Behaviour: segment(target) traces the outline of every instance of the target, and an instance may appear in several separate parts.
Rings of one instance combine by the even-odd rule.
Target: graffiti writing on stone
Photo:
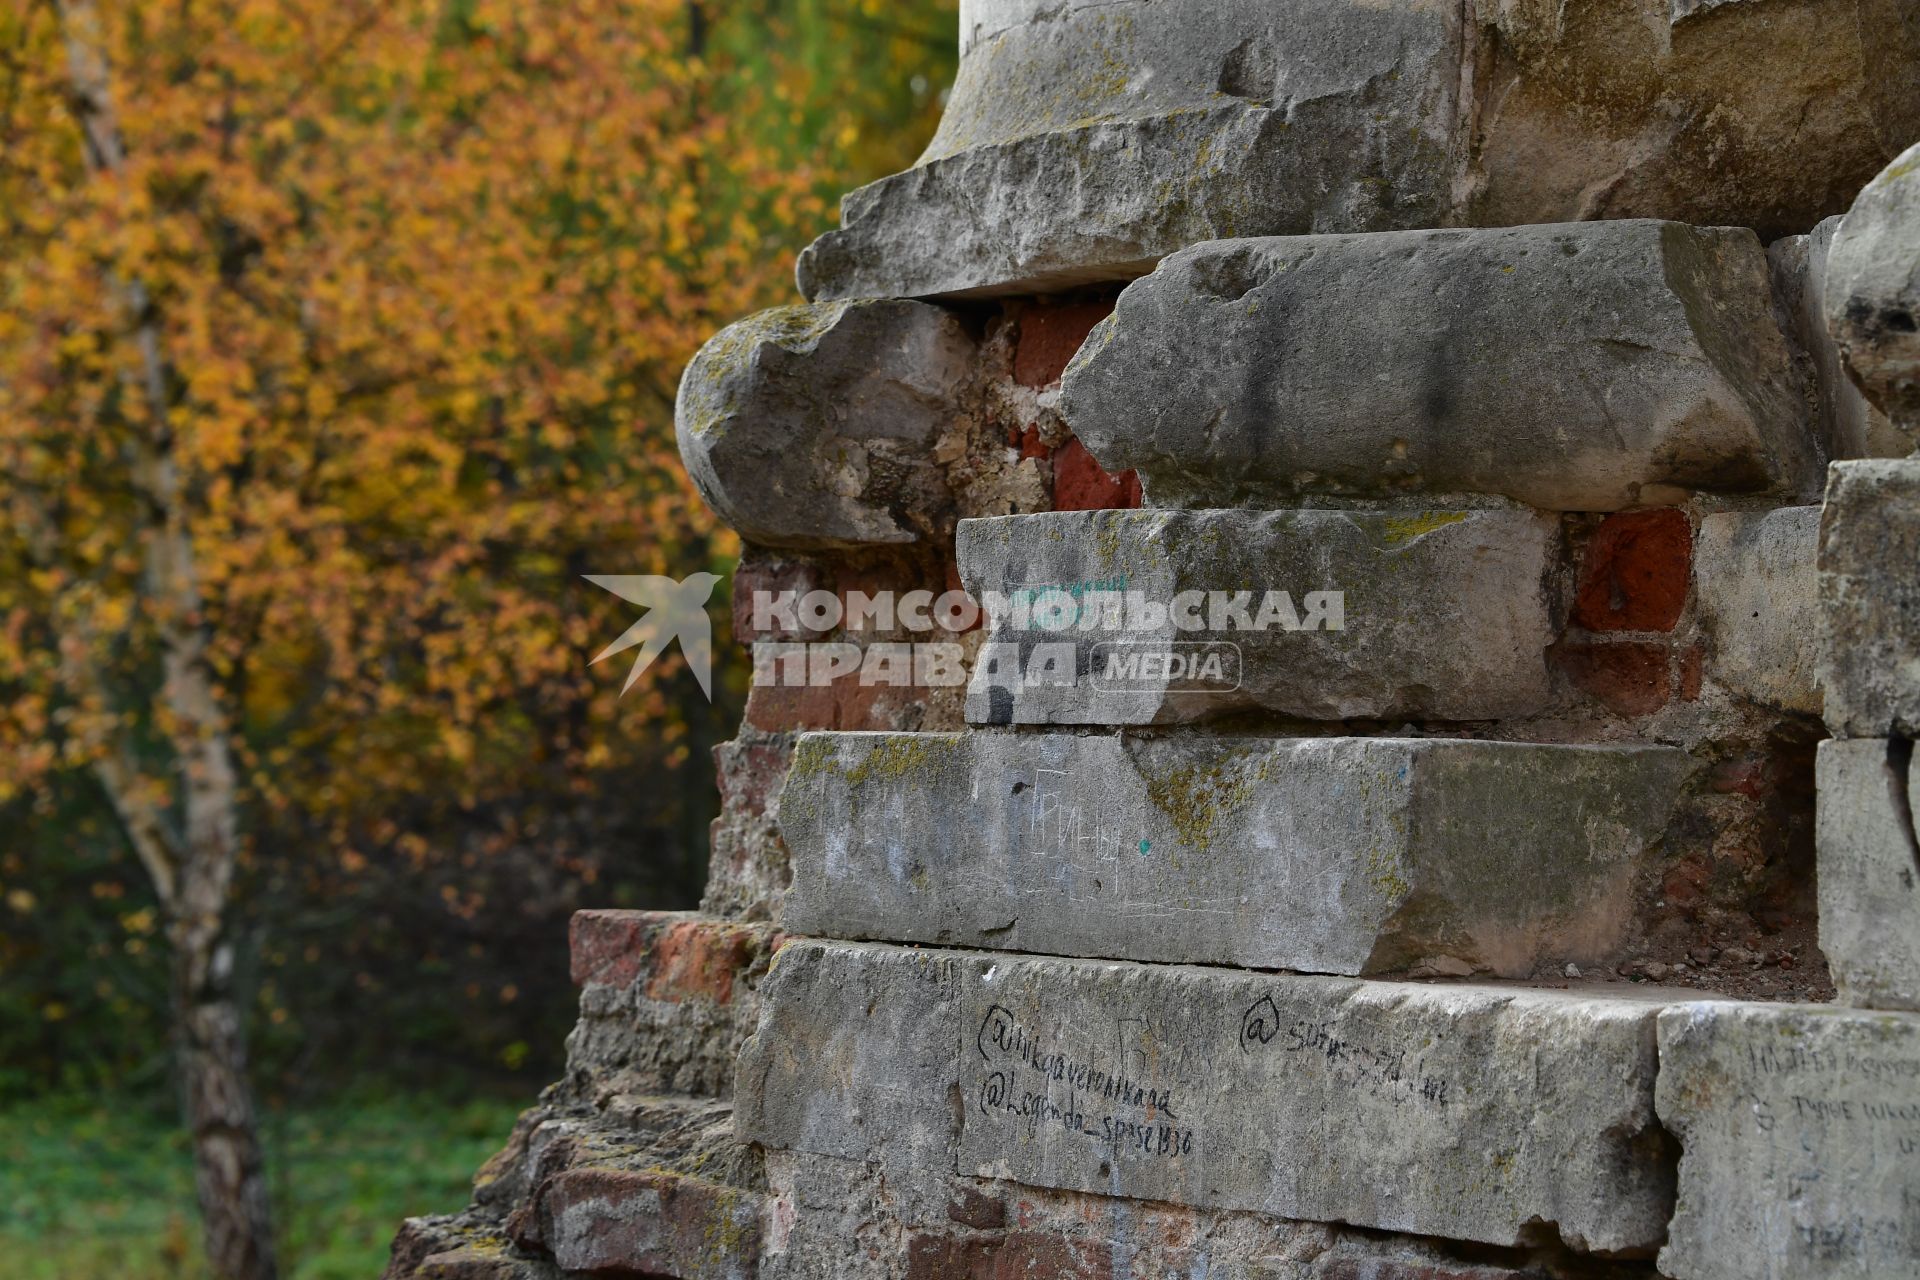
[[[1113,1159],[1123,1156],[1177,1159],[1194,1153],[1194,1129],[1183,1124],[1172,1088],[1132,1076],[1113,1064],[1059,1050],[1020,1022],[1007,1008],[996,1004],[989,1007],[974,1037],[976,1050],[990,1070],[980,1084],[976,1103],[981,1116],[1020,1123],[1031,1137],[1053,1128],[1104,1147]]]
[[[1409,1051],[1401,1046],[1370,1044],[1343,1032],[1336,1024],[1305,1019],[1286,1020],[1271,996],[1264,996],[1241,1015],[1238,1040],[1242,1052],[1270,1051],[1298,1056],[1301,1061],[1318,1065],[1332,1081],[1400,1105],[1412,1102],[1444,1109],[1450,1103],[1450,1080],[1428,1073],[1424,1056],[1409,1063]]]

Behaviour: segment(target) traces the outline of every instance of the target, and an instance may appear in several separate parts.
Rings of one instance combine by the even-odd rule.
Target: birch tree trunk
[[[171,804],[163,807],[139,781],[136,745],[124,737],[105,746],[94,771],[160,898],[172,954],[171,1011],[183,1110],[191,1132],[208,1266],[217,1280],[275,1280],[277,1270],[265,1168],[246,1072],[245,1031],[233,991],[228,912],[239,847],[239,792],[229,728],[212,665],[187,504],[168,418],[173,392],[154,303],[140,280],[109,279],[123,309],[137,357],[127,378],[129,398],[143,405],[146,422],[131,423],[124,455],[142,515],[142,606],[158,637],[163,677],[152,711],[168,746],[174,786]],[[124,166],[125,153],[98,16],[92,0],[59,0],[75,102],[91,170],[111,176]],[[104,695],[105,685],[88,657],[90,636],[69,647],[68,677]]]

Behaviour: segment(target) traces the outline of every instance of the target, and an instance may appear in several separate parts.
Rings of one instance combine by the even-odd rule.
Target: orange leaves
[[[125,0],[102,8],[105,54],[128,160],[118,174],[89,174],[65,83],[65,52],[52,5],[0,14],[0,37],[21,54],[1,69],[0,223],[0,747],[59,741],[63,747],[0,755],[0,798],[87,754],[125,718],[151,728],[155,674],[137,550],[141,510],[126,469],[129,441],[161,439],[180,474],[217,672],[260,822],[288,813],[350,847],[398,792],[439,786],[466,796],[517,795],[541,769],[564,779],[687,750],[677,662],[663,662],[621,701],[617,674],[585,663],[626,622],[578,581],[582,572],[692,572],[736,553],[685,483],[672,436],[671,399],[682,366],[701,341],[737,315],[791,298],[791,253],[823,226],[838,190],[909,161],[933,116],[903,85],[952,58],[891,29],[943,30],[953,0],[907,15],[875,0],[803,0],[790,7],[711,6],[705,50],[692,56],[684,0],[577,0],[537,6],[498,0],[239,0],[217,7]],[[152,420],[131,320],[115,303],[115,279],[146,289],[164,365],[164,423]],[[58,632],[110,672],[111,699],[77,697],[50,656]],[[50,532],[50,551],[20,536],[27,504]]]

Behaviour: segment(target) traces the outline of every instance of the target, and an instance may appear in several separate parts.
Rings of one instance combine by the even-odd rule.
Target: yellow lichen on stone
[[[1410,515],[1384,517],[1378,522],[1382,545],[1390,549],[1397,549],[1441,528],[1466,520],[1470,513],[1459,511],[1429,511]]]

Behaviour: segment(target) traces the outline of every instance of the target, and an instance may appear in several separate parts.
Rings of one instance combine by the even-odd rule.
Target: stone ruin
[[[677,427],[695,484],[744,541],[733,628],[761,674],[721,769],[709,888],[700,913],[582,912],[570,938],[582,1005],[567,1068],[479,1176],[467,1211],[405,1224],[388,1276],[515,1280],[553,1277],[1402,1280],[1665,1276],[1688,1280],[1920,1277],[1920,765],[1920,188],[1920,5],[1913,0],[962,0],[960,74],[938,136],[916,167],[857,191],[798,267],[804,302],[746,319],[713,338],[685,373]],[[926,631],[845,605],[960,588],[1001,605],[950,641],[971,683],[863,679],[875,652],[920,654]],[[1229,679],[1113,660],[1186,647],[1232,659]],[[1167,615],[1106,605],[1123,593],[1208,603],[1201,640]],[[1293,593],[1263,629],[1245,616],[1273,588]],[[1058,628],[1062,595],[1103,628]]]

